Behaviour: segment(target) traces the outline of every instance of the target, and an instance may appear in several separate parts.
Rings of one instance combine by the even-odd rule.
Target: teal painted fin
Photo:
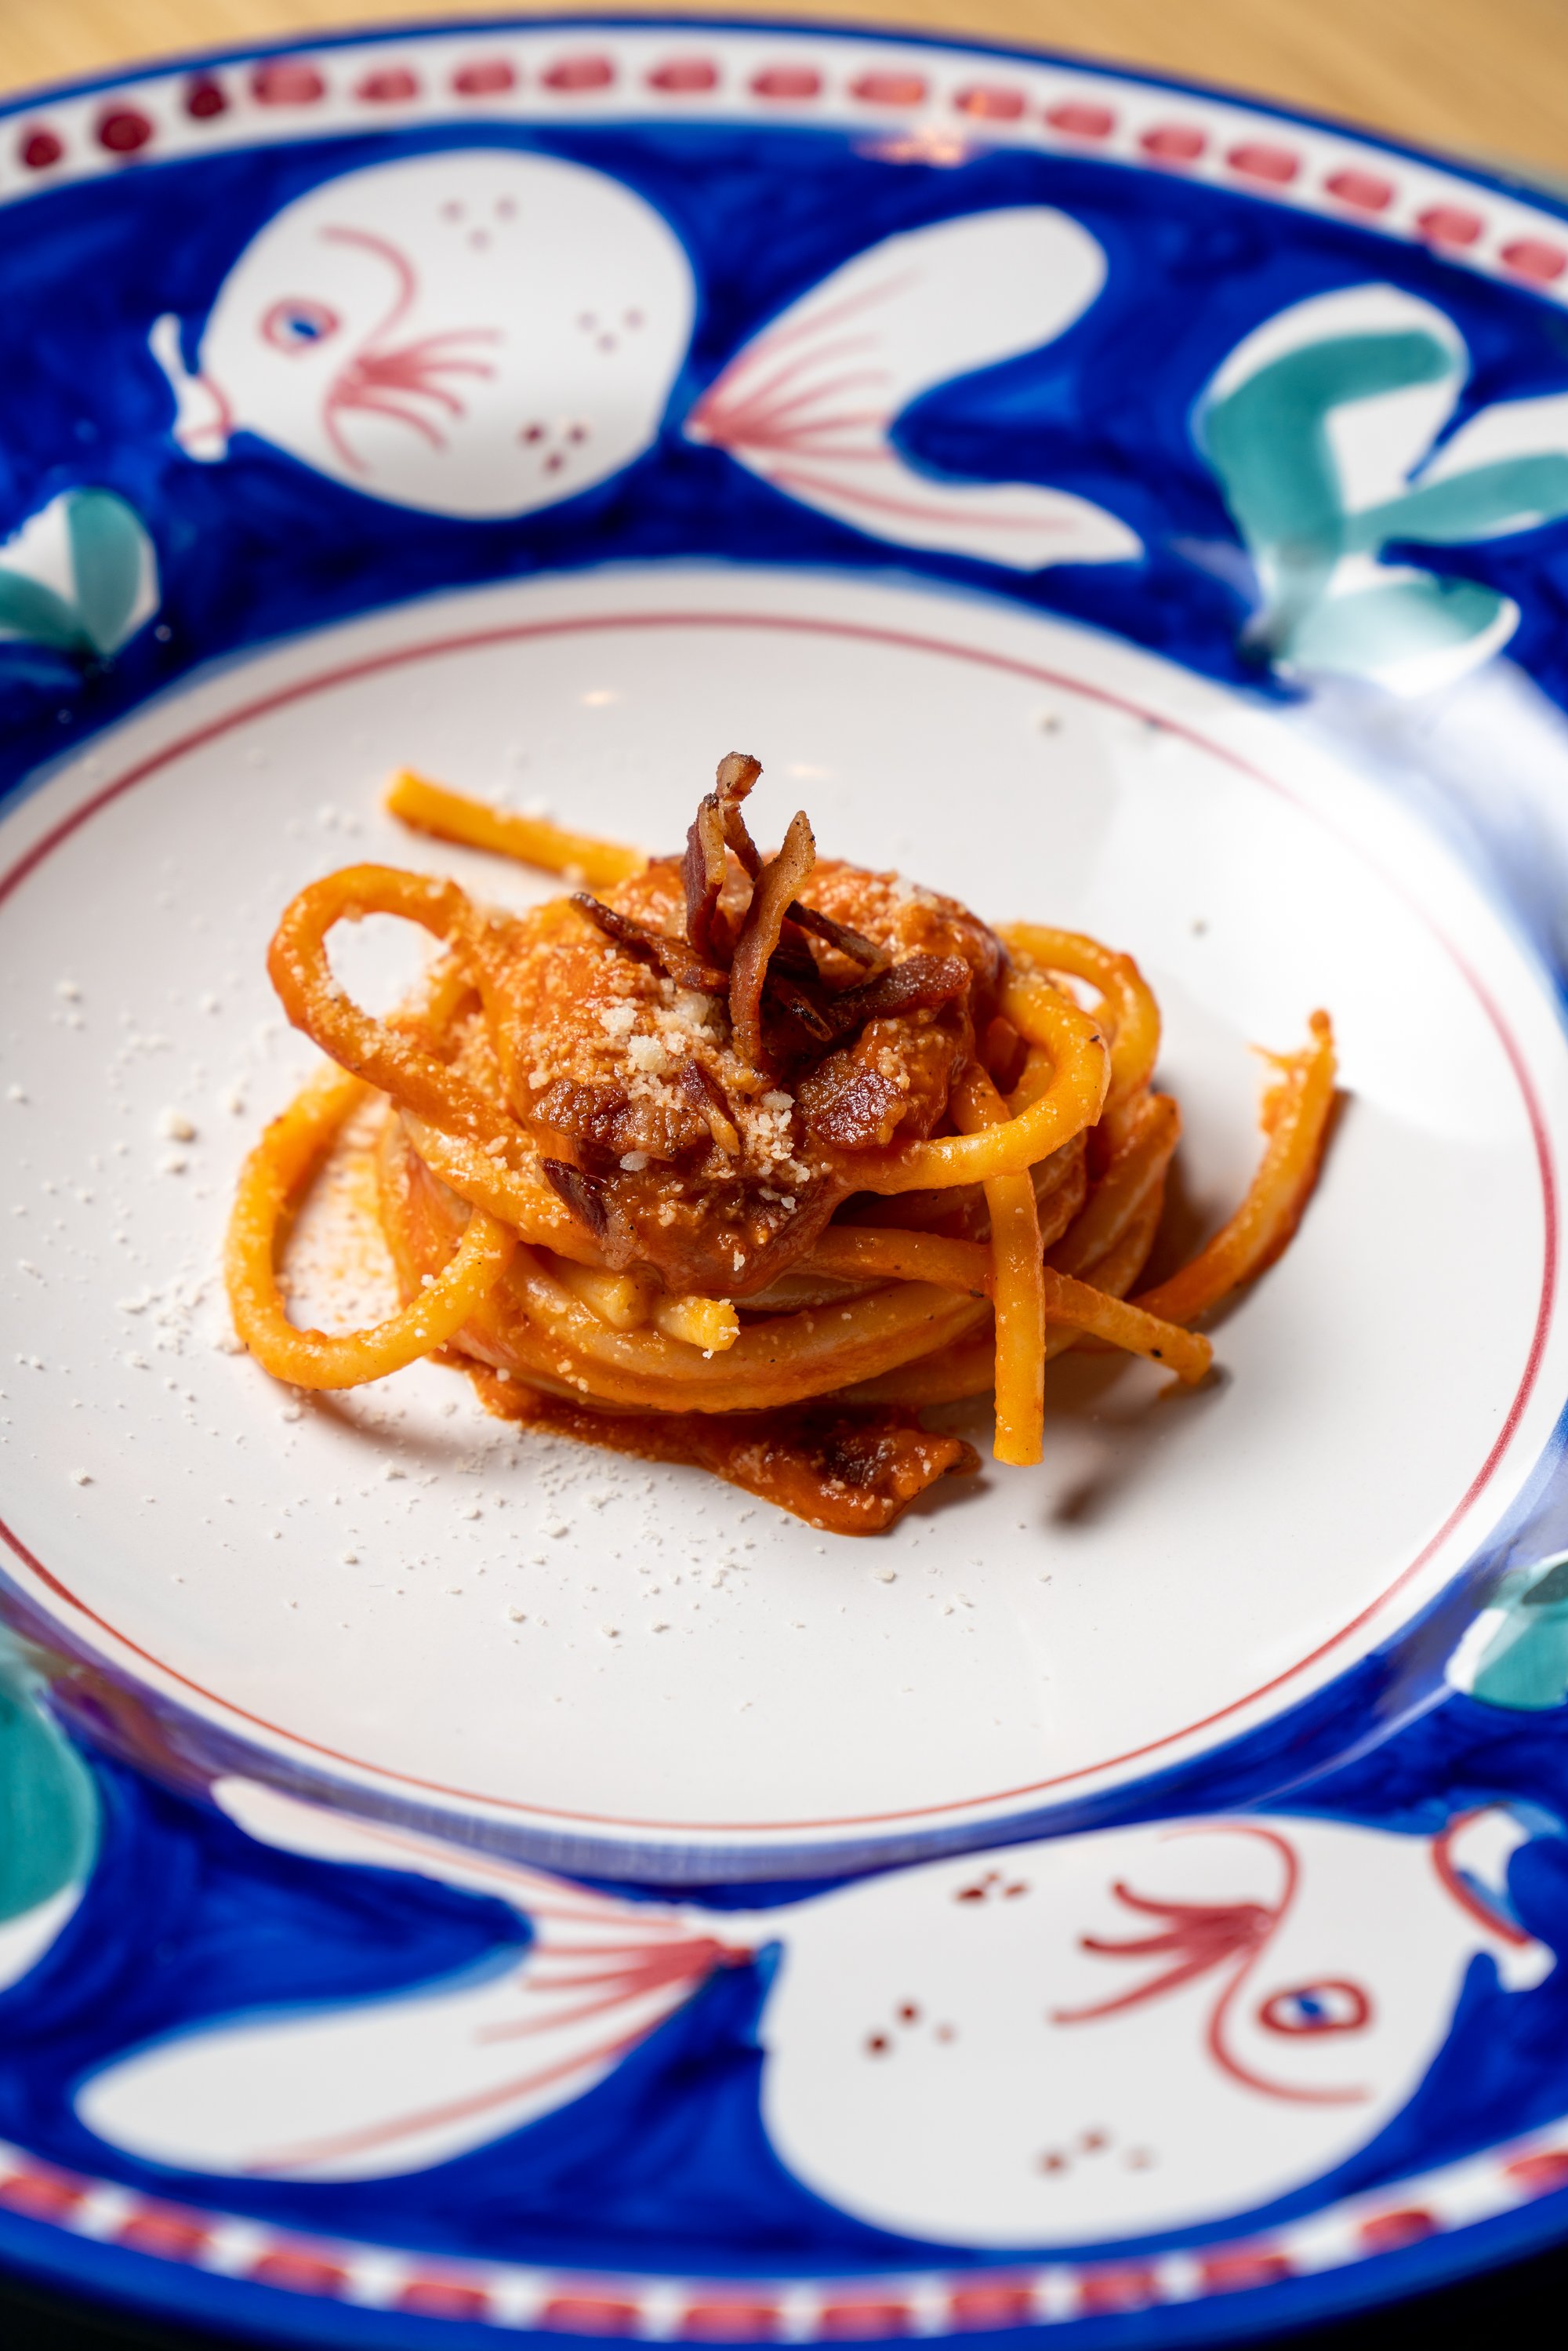
[[[142,582],[148,547],[147,534],[133,509],[114,493],[89,487],[70,494],[67,508],[67,528],[70,544],[79,632],[95,652],[107,656],[127,639]]]
[[[1448,646],[1465,646],[1490,632],[1511,607],[1507,599],[1475,582],[1421,575],[1329,598],[1310,609],[1275,650],[1303,667],[1367,675]]]
[[[36,1678],[0,1633],[0,1924],[20,1917],[89,1876],[99,1840],[99,1806],[93,1781],[86,1766],[37,1702]]]
[[[1520,1711],[1543,1711],[1568,1703],[1568,1554],[1513,1573],[1504,1579],[1492,1604],[1503,1617],[1476,1661],[1469,1683],[1469,1695],[1488,1704]]]
[[[19,639],[64,654],[106,658],[120,649],[156,611],[159,570],[152,541],[136,511],[117,493],[85,486],[61,493],[0,549],[0,636]],[[58,517],[68,546],[71,585],[68,594],[35,576],[39,549],[29,542],[33,526]]]

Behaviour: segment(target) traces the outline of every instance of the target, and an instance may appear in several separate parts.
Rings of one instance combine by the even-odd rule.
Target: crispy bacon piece
[[[547,1156],[541,1158],[540,1166],[546,1180],[574,1216],[602,1243],[608,1238],[611,1222],[607,1179],[591,1175],[574,1165]]]
[[[702,798],[686,836],[686,852],[682,860],[682,886],[686,901],[686,938],[695,953],[717,965],[732,953],[719,902],[727,877],[727,852],[732,851],[755,883],[762,872],[762,861],[739,807],[763,770],[748,753],[733,750],[719,764],[718,788]],[[874,977],[889,968],[889,950],[814,906],[789,898],[768,960],[768,975],[812,986],[819,975],[800,931],[807,931]],[[821,1027],[816,1008],[797,999],[785,999],[781,1008],[817,1044],[827,1044],[834,1031]]]
[[[755,881],[762,862],[740,812],[740,805],[761,774],[760,763],[748,755],[731,753],[719,763],[715,791],[704,797],[689,831],[682,870],[687,939],[697,954],[716,961],[726,955],[728,927],[719,915],[719,901],[727,872],[727,849],[733,852],[747,874]]]
[[[592,1233],[612,1274],[622,1274],[645,1254],[639,1235],[612,1176],[597,1176],[589,1168],[574,1168],[567,1159],[539,1159],[540,1172],[552,1191]]]
[[[732,753],[720,761],[716,773],[716,793],[726,841],[748,875],[755,881],[761,871],[762,860],[740,812],[740,806],[762,774],[761,764],[749,755]]]
[[[832,994],[817,978],[800,979],[791,967],[781,973],[782,953],[777,951],[768,968],[763,997],[765,1048],[772,1068],[781,1071],[792,1064],[820,1061],[825,1051],[877,1020],[943,1007],[965,996],[973,977],[962,959],[916,953],[857,987]]]
[[[833,1404],[747,1414],[613,1413],[591,1410],[465,1363],[486,1407],[498,1416],[647,1459],[694,1464],[801,1518],[816,1528],[852,1536],[878,1533],[892,1524],[911,1503],[946,1474],[971,1474],[980,1466],[977,1452],[960,1437],[927,1433],[912,1412],[896,1407],[850,1407]]]
[[[727,870],[726,842],[722,815],[716,795],[709,794],[699,804],[696,815],[689,830],[682,872],[685,906],[685,932],[691,947],[700,957],[714,958],[718,949],[715,938],[715,920]]]
[[[722,995],[729,983],[726,973],[706,960],[686,940],[672,937],[615,910],[586,893],[578,893],[570,902],[617,944],[657,965],[679,986],[701,992]]]
[[[851,959],[860,963],[874,973],[884,971],[891,960],[890,953],[854,930],[816,909],[796,901],[791,903],[787,911],[789,920],[821,938]]]
[[[947,900],[913,913],[883,878],[833,865],[819,871],[809,819],[798,813],[777,856],[759,859],[739,811],[759,772],[756,760],[733,753],[701,804],[682,860],[661,859],[601,899],[584,893],[573,902],[595,932],[579,929],[555,951],[541,948],[531,983],[563,1033],[538,1090],[518,1062],[519,1113],[553,1164],[549,1180],[613,1270],[646,1263],[675,1291],[742,1299],[763,1290],[805,1253],[853,1185],[853,1155],[939,1132],[954,1075],[974,1049],[973,1019],[988,1019],[1003,953],[993,937]],[[595,933],[676,984],[727,1001],[727,1022],[714,1003],[700,1032],[643,1080],[630,1047],[625,1069],[606,1054],[597,1010],[601,965]],[[789,1149],[781,1157],[747,1104],[773,1087],[786,1089],[794,1104]],[[883,948],[844,918],[868,922],[908,945]],[[833,914],[811,905],[812,878]]]
[[[608,1164],[635,1151],[661,1162],[674,1163],[710,1139],[706,1108],[667,1097],[633,1097],[620,1084],[589,1083],[564,1077],[549,1083],[529,1103],[530,1124],[543,1139],[554,1135],[570,1139],[576,1158],[592,1172],[610,1172]]]
[[[870,1022],[854,1040],[821,1060],[796,1086],[796,1104],[810,1134],[837,1150],[886,1147],[896,1138],[921,1139],[932,1133],[946,1108],[954,1071],[967,1056],[967,1029],[947,1019],[905,1029],[901,1035],[891,1022]]]
[[[871,1021],[942,1006],[965,995],[973,978],[968,966],[959,957],[917,953],[905,958],[861,986],[831,998],[827,1009],[834,1037],[844,1038]]]
[[[764,987],[765,1035],[768,1058],[777,1065],[812,1056],[832,1043],[836,1033],[823,992],[792,974],[780,972],[777,954]]]
[[[821,1142],[842,1151],[888,1146],[894,1139],[906,1105],[896,1083],[850,1050],[829,1057],[800,1086],[796,1099],[809,1133]]]
[[[722,1149],[733,1155],[739,1155],[741,1137],[727,1100],[716,1077],[695,1061],[686,1061],[676,1072],[676,1081],[687,1101],[706,1117],[713,1141]]]
[[[635,1145],[624,1136],[624,1124],[632,1104],[625,1090],[618,1084],[591,1084],[570,1079],[557,1079],[533,1098],[529,1112],[538,1129],[545,1134],[566,1136],[592,1158],[612,1159]]]
[[[802,810],[794,816],[779,853],[765,864],[758,877],[747,919],[736,949],[729,979],[729,1006],[733,1038],[737,1050],[757,1070],[766,1069],[761,1022],[763,991],[771,958],[779,946],[791,901],[815,864],[815,843],[808,818]]]

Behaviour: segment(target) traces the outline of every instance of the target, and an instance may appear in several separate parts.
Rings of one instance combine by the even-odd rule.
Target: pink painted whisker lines
[[[1119,1878],[1111,1888],[1115,1899],[1127,1908],[1166,1921],[1164,1931],[1117,1941],[1092,1936],[1081,1937],[1080,1949],[1095,1956],[1118,1959],[1170,1958],[1174,1963],[1143,1983],[1094,2004],[1054,2012],[1056,2024],[1083,2023],[1116,2014],[1177,1991],[1181,1986],[1220,1970],[1229,1972],[1208,2017],[1204,2038],[1208,2053],[1221,2071],[1249,2090],[1275,2098],[1307,2104],[1335,2105],[1359,2103],[1371,2094],[1360,2087],[1293,2085],[1267,2077],[1244,2062],[1227,2041],[1227,2027],[1243,1986],[1286,1919],[1296,1896],[1301,1870],[1292,1843],[1277,1833],[1242,1823],[1228,1823],[1228,1833],[1253,1838],[1277,1854],[1284,1871],[1282,1888],[1272,1906],[1254,1900],[1205,1903],[1143,1897]],[[1312,1994],[1323,1987],[1304,1985],[1276,1993],[1262,2003],[1264,2030],[1309,2032],[1324,2029],[1315,2019]],[[1372,2021],[1372,2004],[1359,1987],[1336,1979],[1333,1990],[1354,1997],[1357,2028]],[[1301,2004],[1301,2021],[1286,2025],[1282,2003],[1292,1997]]]
[[[653,205],[606,173],[558,158],[496,147],[420,153],[339,173],[281,207],[236,256],[202,329],[197,362],[187,367],[177,319],[159,319],[150,342],[181,407],[181,444],[193,459],[221,462],[235,434],[245,431],[356,494],[403,508],[470,520],[528,514],[618,474],[653,445],[689,342],[695,305],[691,263]],[[570,430],[532,429],[545,417],[572,419]]]
[[[444,378],[457,377],[490,381],[498,373],[496,364],[466,350],[443,348],[467,340],[494,344],[498,339],[496,329],[470,329],[433,335],[392,350],[361,351],[347,364],[325,394],[324,415],[328,434],[346,464],[361,474],[369,470],[368,462],[347,443],[339,419],[349,413],[385,416],[413,430],[433,448],[445,448],[448,439],[440,421],[417,404],[430,402],[445,419],[457,420],[467,414],[467,403]]]
[[[1092,1936],[1081,1937],[1080,1949],[1095,1955],[1127,1959],[1170,1957],[1175,1964],[1134,1986],[1088,2006],[1052,2011],[1056,2023],[1085,2022],[1118,2012],[1156,1998],[1203,1974],[1253,1954],[1265,1943],[1278,1923],[1279,1914],[1253,1902],[1195,1904],[1145,1899],[1118,1879],[1111,1889],[1117,1900],[1127,1907],[1168,1922],[1165,1931],[1117,1941]]]

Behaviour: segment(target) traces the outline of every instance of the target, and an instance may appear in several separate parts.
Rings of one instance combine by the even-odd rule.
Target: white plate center
[[[1292,1700],[1385,1632],[1473,1548],[1542,1445],[1563,1383],[1542,1321],[1548,1162],[1565,1099],[1563,1047],[1544,994],[1493,914],[1431,842],[1373,789],[1176,674],[1067,630],[966,602],[807,580],[690,570],[513,588],[391,616],[232,672],[134,722],[26,804],[6,830],[15,856],[138,766],[147,772],[66,831],[0,907],[6,1008],[7,1164],[5,1517],[49,1581],[17,1563],[16,1577],[83,1637],[263,1746],[399,1788],[589,1832],[791,1843],[986,1816],[1155,1767]],[[756,823],[770,838],[805,804],[825,852],[904,870],[999,920],[1030,916],[1090,929],[1139,957],[1166,1016],[1161,1074],[1184,1106],[1183,1191],[1209,1227],[1239,1197],[1258,1154],[1256,1044],[1295,1047],[1316,1004],[1334,1015],[1349,1097],[1322,1187],[1292,1251],[1219,1326],[1214,1385],[1173,1398],[1145,1368],[1089,1362],[1058,1378],[1043,1468],[956,1481],[881,1541],[831,1539],[713,1481],[517,1435],[487,1419],[457,1377],[423,1366],[363,1396],[299,1404],[223,1347],[215,1258],[238,1158],[312,1061],[278,1019],[263,968],[272,923],[299,883],[351,858],[442,869],[514,904],[545,893],[528,874],[409,837],[379,812],[383,778],[401,763],[660,849],[677,844],[718,755],[736,747],[765,760]]]

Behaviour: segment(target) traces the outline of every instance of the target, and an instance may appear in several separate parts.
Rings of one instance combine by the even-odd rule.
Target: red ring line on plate
[[[837,1818],[776,1822],[676,1822],[613,1816],[484,1794],[358,1759],[239,1707],[177,1670],[118,1630],[57,1578],[1,1518],[0,1538],[46,1587],[130,1653],[231,1718],[356,1771],[456,1802],[545,1820],[582,1823],[608,1829],[763,1837],[897,1823],[1012,1803],[1154,1755],[1242,1711],[1308,1670],[1363,1626],[1428,1562],[1490,1484],[1520,1424],[1538,1378],[1555,1300],[1559,1257],[1557,1186],[1546,1122],[1521,1049],[1499,1008],[1465,957],[1407,891],[1353,839],[1264,770],[1192,727],[1104,688],[1019,658],[911,632],[794,616],[695,611],[612,614],[508,624],[432,639],[342,664],[257,698],[195,729],[131,767],[44,833],[0,879],[0,907],[69,836],[130,790],[180,758],[246,724],[331,688],[416,662],[492,646],[573,634],[643,629],[750,629],[842,639],[967,662],[1136,717],[1186,743],[1291,804],[1356,855],[1418,918],[1458,967],[1498,1038],[1520,1090],[1532,1137],[1543,1205],[1542,1270],[1539,1304],[1524,1368],[1501,1427],[1458,1501],[1416,1555],[1380,1593],[1335,1633],[1258,1687],[1184,1727],[1123,1752],[1041,1780],[965,1799]]]

